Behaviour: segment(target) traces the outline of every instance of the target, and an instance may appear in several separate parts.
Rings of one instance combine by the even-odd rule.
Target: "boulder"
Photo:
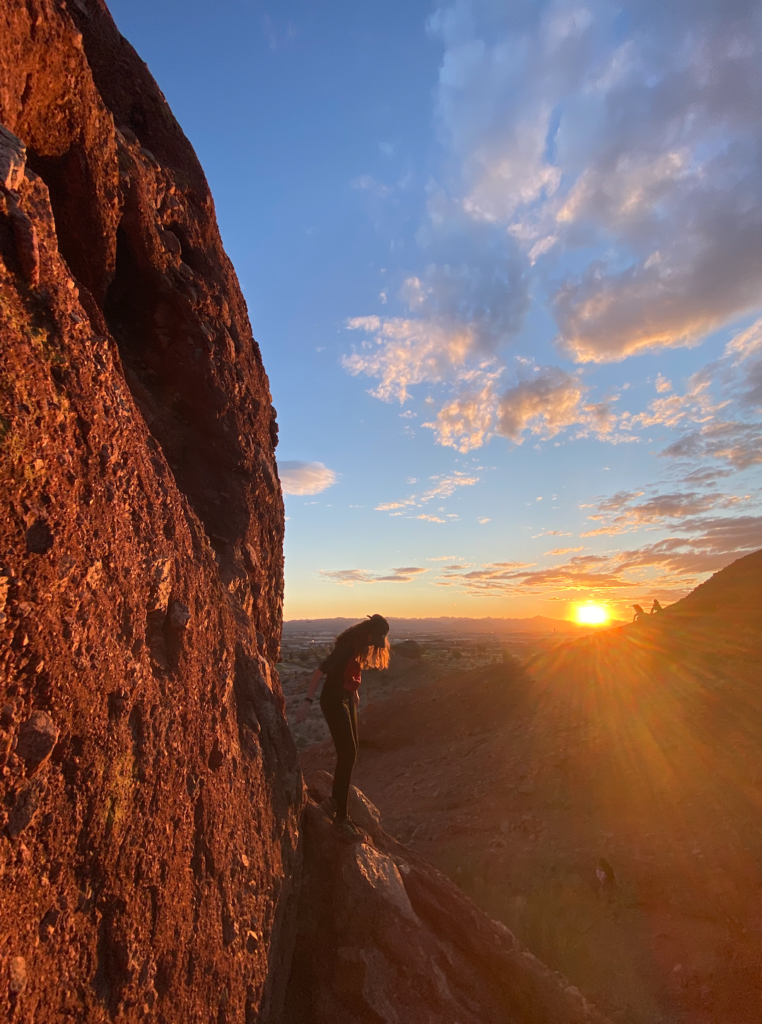
[[[450,880],[383,830],[378,811],[357,788],[351,787],[349,813],[367,834],[367,842],[347,846],[335,837],[332,824],[318,804],[330,791],[331,777],[318,771],[307,786],[311,799],[304,811],[304,879],[300,900],[297,937],[284,1024],[392,1024],[457,1022],[468,1024],[606,1024],[606,1020],[569,982],[540,963],[504,926],[488,918]]]
[[[414,640],[405,640],[393,645],[392,650],[394,654],[407,659],[420,659],[422,656],[422,649],[418,642]]]

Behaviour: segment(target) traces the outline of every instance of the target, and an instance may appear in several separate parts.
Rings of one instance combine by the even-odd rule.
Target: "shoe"
[[[336,836],[344,842],[357,843],[365,842],[367,838],[363,832],[348,817],[343,819],[334,821],[334,832]]]
[[[333,797],[328,797],[319,804],[320,809],[331,819],[335,819],[337,810],[336,803]]]

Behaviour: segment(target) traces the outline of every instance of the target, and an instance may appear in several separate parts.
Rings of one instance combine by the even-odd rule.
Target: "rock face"
[[[487,918],[458,888],[423,859],[383,831],[376,808],[353,786],[349,813],[370,837],[370,842],[346,847],[334,838],[329,820],[316,803],[329,795],[331,779],[325,772],[317,772],[310,782],[311,801],[304,810],[305,864],[297,939],[286,1014],[286,1024],[409,1024],[575,1024],[606,1024],[606,1019],[567,981],[540,963],[504,926]]]
[[[277,431],[267,380],[235,276],[221,244],[203,171],[145,66],[118,32],[101,0],[10,0],[0,8],[0,520],[0,1003],[14,1019],[38,1021],[262,1021],[276,1019],[288,973],[299,872],[298,825],[303,791],[276,673],[281,620],[283,507],[274,456]]]

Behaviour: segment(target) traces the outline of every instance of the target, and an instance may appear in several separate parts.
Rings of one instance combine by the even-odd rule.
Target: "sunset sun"
[[[602,625],[609,621],[610,616],[608,610],[604,605],[593,602],[585,602],[587,603],[577,605],[574,611],[575,620],[580,624],[587,625]]]

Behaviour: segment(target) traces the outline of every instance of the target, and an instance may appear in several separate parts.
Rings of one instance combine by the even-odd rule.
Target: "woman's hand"
[[[303,723],[306,718],[312,702],[305,698],[302,702],[297,710],[294,718],[295,724],[299,725]]]

